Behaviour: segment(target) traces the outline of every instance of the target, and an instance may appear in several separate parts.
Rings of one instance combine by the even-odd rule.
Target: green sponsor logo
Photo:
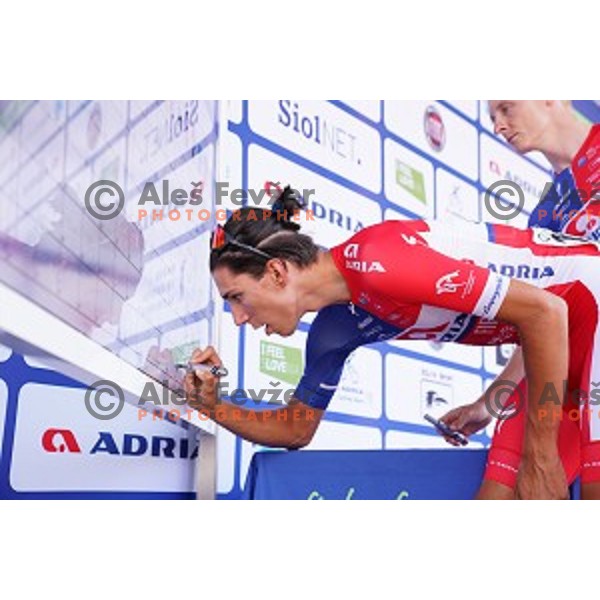
[[[286,346],[265,341],[261,341],[260,346],[260,369],[261,373],[293,385],[297,384],[303,372],[303,363],[302,352],[300,349]]]
[[[396,183],[410,193],[417,199],[424,204],[427,204],[424,176],[422,172],[399,160],[396,160]]]

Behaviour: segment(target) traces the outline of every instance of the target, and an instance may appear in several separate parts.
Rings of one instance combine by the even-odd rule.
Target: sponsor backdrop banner
[[[154,218],[149,204],[147,216],[139,214],[139,199],[150,181],[161,196],[176,188],[201,190],[207,208],[238,208],[231,195],[214,186],[217,179],[231,189],[263,190],[266,182],[314,191],[308,199],[315,220],[302,225],[323,247],[333,246],[367,225],[386,219],[422,217],[440,219],[453,228],[466,221],[491,220],[481,200],[486,186],[500,178],[515,181],[525,190],[526,210],[517,223],[523,226],[552,174],[542,156],[519,157],[493,132],[484,101],[324,101],[276,100],[272,101],[209,101],[53,102],[9,102],[0,104],[0,235],[10,239],[12,254],[0,273],[4,280],[137,368],[160,367],[161,352],[168,350],[179,359],[213,339],[229,371],[228,389],[278,389],[277,402],[297,383],[304,365],[304,344],[313,315],[303,319],[299,332],[285,339],[234,326],[228,309],[212,294],[207,264],[209,231],[215,220]],[[0,346],[0,496],[4,498],[78,497],[193,498],[197,431],[139,415],[129,406],[113,421],[97,421],[84,409],[84,387],[51,369],[41,361]],[[382,343],[359,349],[348,362],[339,388],[309,450],[398,450],[447,448],[449,453],[468,452],[449,448],[422,418],[425,411],[438,416],[455,406],[475,399],[509,359],[512,348],[469,348],[421,341],[410,343]],[[143,236],[143,254],[138,257],[131,237],[114,237],[107,227],[75,229],[63,209],[65,199],[80,206],[89,183],[103,178],[119,182],[127,198],[120,220],[138,226]],[[218,440],[218,495],[224,499],[240,498],[254,452],[262,449],[220,429]],[[69,263],[79,267],[92,264],[107,271],[99,288],[81,276],[81,268],[55,270]],[[600,111],[594,101],[574,101],[583,118],[598,122]],[[474,438],[469,449],[484,451],[490,441],[491,429]],[[124,292],[116,264],[129,267],[133,283]],[[30,285],[33,260],[42,285]],[[219,315],[218,338],[213,337],[213,315]]]

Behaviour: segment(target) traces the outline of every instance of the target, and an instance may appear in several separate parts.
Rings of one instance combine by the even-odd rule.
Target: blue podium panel
[[[473,499],[480,485],[487,455],[487,450],[457,450],[329,451],[271,452],[260,452],[253,456],[244,491],[244,499],[458,499]]]

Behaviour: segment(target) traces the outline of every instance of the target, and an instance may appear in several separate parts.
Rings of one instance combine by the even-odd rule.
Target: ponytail
[[[217,267],[226,267],[235,274],[247,273],[258,279],[264,274],[266,265],[270,259],[276,258],[290,262],[303,269],[316,261],[319,249],[310,236],[299,233],[300,225],[292,220],[302,210],[306,209],[305,200],[287,185],[269,209],[245,207],[234,212],[223,227],[223,240],[220,247],[211,249],[210,268],[212,273]]]

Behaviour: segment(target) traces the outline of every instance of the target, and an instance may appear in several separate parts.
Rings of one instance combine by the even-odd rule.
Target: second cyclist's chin
[[[522,155],[537,150],[534,144],[530,142],[522,136],[518,135],[515,139],[511,140],[510,144],[516,152]]]

